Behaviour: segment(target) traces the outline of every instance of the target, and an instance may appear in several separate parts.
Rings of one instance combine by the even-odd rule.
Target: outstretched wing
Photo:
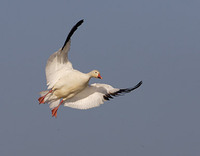
[[[99,105],[104,103],[104,101],[108,100],[116,96],[123,95],[126,93],[128,93],[138,88],[142,83],[142,81],[140,81],[137,85],[132,88],[121,89],[113,88],[112,86],[105,84],[100,84],[96,83],[88,86],[82,91],[72,98],[69,99],[64,102],[64,106],[67,106],[72,108],[81,109],[87,109],[99,106]]]
[[[63,74],[65,74],[65,71],[68,70],[73,69],[71,62],[68,59],[68,52],[70,48],[70,39],[73,34],[77,29],[83,22],[83,20],[80,20],[71,30],[67,37],[67,38],[62,48],[60,49],[56,52],[52,54],[49,58],[47,62],[45,72],[46,70],[46,76],[48,88],[52,88],[59,78],[62,77]]]

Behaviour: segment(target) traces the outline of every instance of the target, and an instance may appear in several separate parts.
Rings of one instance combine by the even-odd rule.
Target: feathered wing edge
[[[116,96],[120,96],[126,94],[124,93],[128,93],[136,89],[141,86],[143,82],[141,80],[139,83],[132,88],[121,89],[117,90],[119,91],[108,93],[103,96],[105,100],[107,100],[111,99]]]
[[[68,59],[68,56],[67,55],[70,48],[70,39],[71,37],[77,29],[83,22],[83,20],[80,20],[80,21],[76,23],[70,31],[66,39],[64,44],[61,49],[60,49],[56,52],[50,56],[47,62],[47,66],[52,63],[55,59],[56,57],[56,61],[60,63],[61,64],[67,63]]]
[[[52,88],[53,86],[59,78],[63,75],[64,71],[68,70],[69,69],[73,69],[71,62],[68,59],[68,52],[70,48],[70,39],[71,37],[77,29],[83,22],[83,20],[81,20],[75,24],[71,30],[68,35],[62,48],[60,49],[56,52],[52,54],[49,58],[47,62],[45,72],[46,70],[46,76],[48,89]]]
[[[77,29],[84,21],[83,19],[81,20],[75,24],[69,33],[63,46],[61,49],[62,50],[63,50],[70,39],[73,34]]]
[[[81,109],[87,109],[91,108],[96,107],[104,103],[104,101],[106,101],[115,96],[123,95],[126,93],[128,93],[136,89],[141,86],[142,82],[141,80],[137,85],[132,88],[120,89],[113,88],[112,86],[105,84],[97,84],[99,83],[92,84],[88,86],[82,91],[72,98],[67,100],[64,102],[64,106],[67,106],[72,108]]]

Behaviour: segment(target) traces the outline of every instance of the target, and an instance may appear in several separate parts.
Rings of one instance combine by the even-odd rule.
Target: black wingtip
[[[143,82],[141,80],[139,83],[132,88],[120,89],[117,91],[113,93],[110,93],[106,94],[103,96],[105,100],[108,100],[114,97],[114,96],[118,96],[123,95],[126,93],[128,93],[136,89],[141,86]]]
[[[84,21],[84,19],[81,20],[75,24],[69,33],[65,42],[62,48],[62,50],[63,50],[67,43],[70,39],[73,34],[77,29]]]
[[[141,86],[143,82],[144,81],[141,81],[134,87],[135,89]]]
[[[84,21],[84,19],[81,20],[75,24],[71,31],[74,29],[76,30]]]
[[[141,81],[132,88],[123,89],[121,90],[126,90],[128,92],[132,91],[138,88],[142,85],[143,81]]]
[[[80,26],[84,21],[84,19],[81,20],[77,23],[80,23]]]

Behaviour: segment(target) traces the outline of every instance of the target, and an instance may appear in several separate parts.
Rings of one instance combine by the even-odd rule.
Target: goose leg
[[[44,100],[45,98],[50,92],[51,94],[53,90],[50,90],[47,94],[43,96],[38,99],[40,105],[41,104],[46,102]]]
[[[59,107],[63,102],[63,99],[62,99],[57,107],[55,107],[52,111],[52,117],[57,117],[57,111]]]

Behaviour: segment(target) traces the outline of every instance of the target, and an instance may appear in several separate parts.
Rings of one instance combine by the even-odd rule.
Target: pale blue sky
[[[0,59],[1,85],[0,91],[1,95],[0,132],[0,152],[2,156],[28,156],[43,155],[53,156],[57,155],[76,156],[88,156],[92,155],[99,156],[126,156],[130,155],[141,156],[200,156],[200,126],[199,122],[200,116],[199,90],[200,84],[200,0],[170,0],[166,1],[156,0],[93,1],[63,0],[58,1],[48,0],[0,0],[0,44],[1,55]],[[73,37],[69,57],[75,68],[83,72],[87,72],[93,69],[99,69],[104,80],[94,80],[90,82],[107,83],[119,88],[130,87],[143,80],[143,85],[133,92],[122,97],[118,97],[106,103],[100,107],[84,111],[60,106],[57,119],[52,118],[48,105],[39,105],[37,100],[39,96],[38,92],[46,88],[45,71],[45,65],[49,55],[62,46],[68,33],[74,24],[81,19],[85,20]]]

